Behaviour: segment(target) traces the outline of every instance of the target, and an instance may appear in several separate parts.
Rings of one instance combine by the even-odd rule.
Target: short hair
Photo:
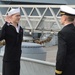
[[[75,16],[66,16],[69,18],[67,20],[70,22],[74,21],[75,17]]]

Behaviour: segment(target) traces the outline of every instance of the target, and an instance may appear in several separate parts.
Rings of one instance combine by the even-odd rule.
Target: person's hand
[[[10,16],[7,15],[5,18],[5,21],[9,23],[11,22]]]

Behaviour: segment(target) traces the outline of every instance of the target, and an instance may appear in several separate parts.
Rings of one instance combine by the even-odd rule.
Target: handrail
[[[0,7],[28,7],[26,8],[31,7],[41,7],[39,8],[43,7],[42,8],[50,7],[55,8],[59,8],[61,6],[59,5],[6,5],[2,4],[4,5],[0,5]],[[69,5],[72,6],[74,5]]]
[[[31,75],[29,74],[36,75],[54,75],[55,71],[55,63],[53,63],[45,61],[38,60],[29,58],[21,57],[21,71],[20,69],[21,74],[19,75]],[[0,72],[2,72],[2,55],[0,55]]]

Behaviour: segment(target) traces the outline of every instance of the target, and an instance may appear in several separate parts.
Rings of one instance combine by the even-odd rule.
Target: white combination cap
[[[20,13],[20,8],[15,8],[17,9],[12,8],[8,13],[9,16],[14,15],[12,14]]]
[[[75,9],[70,7],[66,5],[61,5],[60,7],[60,11],[63,12],[67,15],[67,14],[70,15],[74,15],[75,17]],[[60,12],[60,14],[61,14],[61,13]]]

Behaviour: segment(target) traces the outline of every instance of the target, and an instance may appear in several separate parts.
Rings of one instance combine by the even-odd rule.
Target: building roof
[[[1,0],[1,2],[9,2],[7,1],[12,2],[19,2],[32,3],[43,3],[46,4],[44,3],[49,4],[66,4],[66,1],[64,0],[58,1],[60,0]]]
[[[19,0],[12,0],[15,1],[19,1],[23,2],[21,1],[25,2],[29,2],[42,3],[56,3],[59,4],[57,3],[64,4],[67,2],[64,0],[60,0],[62,1],[56,0],[21,0],[23,1]]]
[[[75,0],[65,0],[66,2],[66,4],[75,5]]]
[[[13,2],[19,2],[32,3],[42,3],[55,4],[68,4],[72,5],[75,4],[75,0],[71,1],[73,0],[60,0],[62,1],[58,0],[0,0],[2,2],[7,2],[7,1],[11,2],[15,1]]]

